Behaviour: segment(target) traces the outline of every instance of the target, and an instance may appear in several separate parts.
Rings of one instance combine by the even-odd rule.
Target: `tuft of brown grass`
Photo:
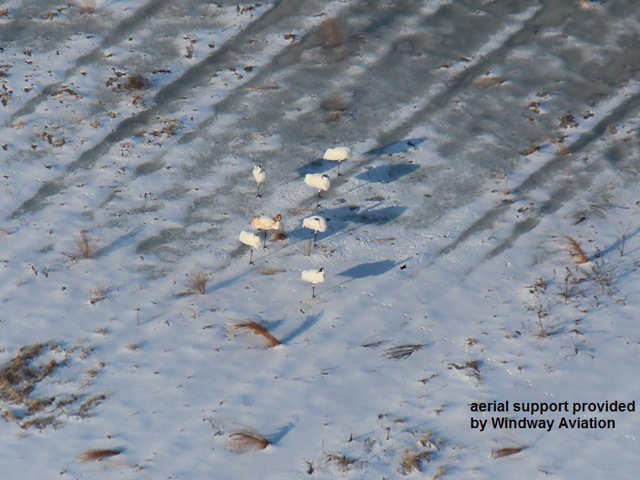
[[[320,32],[324,40],[322,44],[322,48],[330,48],[330,49],[339,47],[343,45],[346,39],[346,25],[343,19],[339,17],[333,17],[325,20],[320,26]]]
[[[141,73],[134,73],[128,75],[122,85],[124,89],[133,91],[138,90],[142,90],[146,89],[149,85],[147,78]]]
[[[77,460],[82,462],[99,461],[118,455],[122,453],[120,450],[108,449],[91,449],[81,454],[76,457]]]
[[[275,268],[262,268],[264,269],[260,269],[256,270],[256,272],[262,275],[272,275],[276,274],[285,273],[287,269]]]
[[[78,2],[80,6],[80,12],[83,13],[91,14],[95,13],[98,7],[98,3],[97,0],[78,0]]]
[[[98,287],[93,288],[89,290],[90,298],[90,303],[93,305],[105,299],[106,297],[107,289],[103,285],[99,285]]]
[[[424,470],[423,463],[427,463],[431,461],[432,455],[430,451],[426,450],[422,450],[418,451],[414,450],[408,450],[402,454],[400,466],[398,472],[404,475],[408,475],[415,471],[423,472]]]
[[[206,294],[206,286],[209,278],[207,274],[201,271],[196,273],[189,275],[189,283],[192,290],[202,295]]]
[[[229,440],[228,449],[237,452],[244,452],[262,450],[269,446],[272,442],[258,432],[250,428],[240,430],[229,433]]]
[[[492,86],[504,84],[505,80],[504,78],[496,77],[483,77],[478,79],[473,82],[477,88],[482,89]]]
[[[491,451],[491,458],[500,458],[510,456],[518,453],[527,448],[528,447],[524,446],[520,447],[505,447]]]
[[[588,258],[576,240],[569,236],[564,235],[562,236],[566,239],[570,254],[575,261],[579,264],[588,263]]]
[[[280,341],[272,335],[269,332],[265,327],[254,321],[245,321],[236,324],[229,328],[229,332],[235,332],[241,330],[245,330],[249,332],[254,335],[258,336],[265,340],[267,347],[272,348],[281,345]]]
[[[570,151],[568,147],[564,145],[563,144],[561,140],[557,140],[551,137],[547,137],[552,145],[563,155],[570,155]]]
[[[384,357],[391,359],[403,359],[409,357],[413,353],[423,348],[425,346],[422,344],[407,344],[388,348],[385,350]]]
[[[79,253],[82,258],[87,259],[91,259],[95,252],[94,243],[90,236],[88,235],[86,231],[82,231],[80,236],[76,240],[76,245]]]

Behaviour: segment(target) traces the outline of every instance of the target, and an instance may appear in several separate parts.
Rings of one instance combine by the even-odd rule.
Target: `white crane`
[[[311,216],[303,219],[303,227],[314,231],[313,244],[314,248],[316,245],[316,237],[318,232],[324,233],[327,228],[327,222],[325,218],[318,216]]]
[[[250,232],[242,231],[239,236],[239,240],[245,245],[251,247],[249,263],[250,265],[253,264],[252,256],[254,249],[260,249],[262,245],[262,241],[258,235]]]
[[[337,147],[333,148],[330,148],[326,150],[323,156],[323,160],[334,161],[338,161],[338,176],[341,176],[340,169],[340,164],[349,158],[351,154],[350,148],[346,147]]]
[[[319,283],[323,283],[325,280],[325,276],[324,268],[319,269],[305,270],[301,273],[301,280],[312,284],[312,298],[315,298],[315,285]]]
[[[252,173],[257,185],[257,197],[261,197],[260,190],[260,184],[264,182],[266,178],[266,172],[262,168],[260,165],[254,165]]]
[[[317,174],[306,174],[304,179],[304,183],[309,186],[318,190],[318,195],[317,208],[320,204],[321,192],[326,191],[330,188],[330,177],[326,174],[315,173]]]
[[[272,218],[267,216],[260,216],[254,217],[251,223],[252,228],[264,232],[264,243],[266,244],[267,231],[274,231],[278,232],[282,230],[281,222],[282,218],[281,214],[277,214],[276,216]]]

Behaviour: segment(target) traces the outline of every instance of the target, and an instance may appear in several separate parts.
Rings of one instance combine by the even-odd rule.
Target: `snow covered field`
[[[8,0],[0,2],[0,428],[1,478],[20,479],[389,479],[638,478],[640,429],[637,373],[640,366],[640,138],[640,4],[622,0],[400,0],[396,1],[288,0],[244,4],[185,0],[80,0],[76,3]],[[251,250],[237,239],[255,215],[282,216],[283,234],[268,233],[266,249]],[[332,183],[317,205],[317,191],[302,182],[308,173],[329,174]],[[352,156],[340,165],[320,159],[327,147],[350,146]],[[312,247],[313,232],[301,225],[312,214],[329,220]],[[314,287],[301,280],[301,271],[324,268],[326,281]],[[268,173],[257,198],[252,168],[259,163]]]

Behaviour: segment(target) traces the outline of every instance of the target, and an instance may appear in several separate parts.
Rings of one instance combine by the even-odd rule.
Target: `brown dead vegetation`
[[[272,348],[281,345],[280,341],[272,335],[269,332],[265,327],[254,321],[244,321],[229,327],[228,331],[231,333],[239,331],[247,331],[250,333],[259,337],[265,341],[267,347]]]
[[[567,241],[567,243],[570,254],[576,263],[581,264],[589,262],[588,258],[582,249],[577,241],[571,237],[566,235],[562,235]]]
[[[237,452],[245,452],[262,450],[269,446],[272,442],[255,430],[250,428],[240,430],[229,433],[229,440],[228,449]]]

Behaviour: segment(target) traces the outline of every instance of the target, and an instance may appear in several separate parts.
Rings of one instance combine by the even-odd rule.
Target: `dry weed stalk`
[[[264,275],[272,275],[281,273],[285,273],[286,271],[285,269],[277,268],[265,268],[256,270],[258,274]]]
[[[500,458],[510,456],[518,453],[527,448],[525,445],[521,447],[504,447],[496,450],[492,450],[491,454],[491,458]]]
[[[272,442],[258,432],[250,428],[240,430],[229,433],[229,442],[228,446],[229,450],[237,452],[244,452],[262,450],[269,446]]]
[[[118,455],[122,453],[120,450],[108,449],[91,449],[81,454],[76,457],[77,460],[82,462],[99,461]]]
[[[94,244],[91,238],[86,231],[82,231],[80,237],[76,241],[76,245],[78,249],[79,253],[81,257],[87,259],[91,259],[94,253]]]
[[[562,235],[567,239],[567,243],[569,248],[569,251],[571,255],[578,264],[588,263],[588,258],[576,240],[566,235]]]
[[[93,305],[105,299],[106,297],[107,290],[102,284],[97,287],[89,290],[90,298],[90,303]]]
[[[483,77],[478,79],[473,82],[477,88],[482,89],[492,86],[504,84],[505,80],[504,78],[496,77]]]
[[[388,348],[385,350],[384,357],[391,359],[403,359],[410,356],[413,353],[423,348],[425,346],[422,344],[407,344]]]
[[[202,295],[206,294],[206,287],[208,280],[208,275],[203,272],[197,272],[189,276],[189,282],[191,289]]]
[[[246,330],[253,334],[262,338],[265,340],[267,347],[272,348],[281,345],[280,341],[268,332],[268,331],[265,327],[254,321],[245,321],[236,324],[229,328],[229,332],[234,332],[240,330]]]

